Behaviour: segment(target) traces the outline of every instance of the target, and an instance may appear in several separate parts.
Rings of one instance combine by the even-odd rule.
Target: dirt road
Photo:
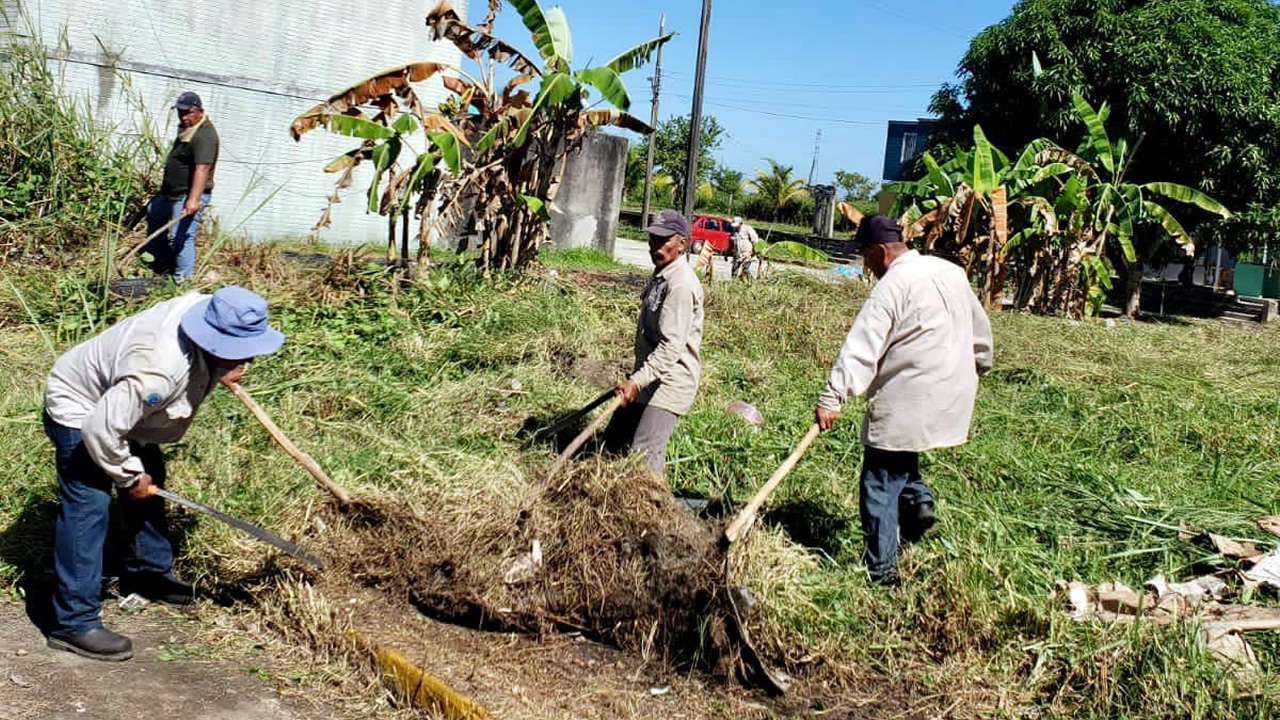
[[[155,606],[136,616],[126,616],[109,604],[104,614],[109,625],[133,638],[136,655],[133,660],[117,663],[95,661],[47,648],[43,636],[28,617],[22,601],[0,600],[0,720],[318,720],[342,716],[332,710],[280,696],[265,667],[273,662],[241,637],[231,643],[219,643],[215,626],[212,643],[209,626]]]

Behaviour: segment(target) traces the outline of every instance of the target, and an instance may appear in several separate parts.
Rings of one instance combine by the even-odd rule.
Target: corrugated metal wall
[[[318,217],[335,178],[320,171],[327,161],[357,143],[316,130],[296,144],[287,133],[291,119],[330,94],[376,72],[405,62],[427,60],[459,65],[460,55],[452,45],[431,43],[424,19],[434,0],[25,0],[26,9],[47,47],[60,53],[65,90],[88,99],[100,121],[118,124],[121,131],[130,130],[133,108],[126,95],[141,98],[167,149],[178,124],[170,106],[181,90],[198,91],[222,141],[213,202],[223,229],[239,229],[258,239],[306,236]],[[386,220],[365,213],[361,187],[370,176],[358,176],[323,238],[335,242],[385,241]],[[423,84],[420,95],[431,106],[444,97],[438,81]],[[466,18],[467,0],[453,1],[460,15]]]

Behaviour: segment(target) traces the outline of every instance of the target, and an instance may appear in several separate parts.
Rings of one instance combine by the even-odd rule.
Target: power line
[[[751,87],[779,87],[785,89],[798,89],[803,88],[807,91],[818,92],[871,92],[904,90],[939,87],[943,82],[936,82],[908,84],[874,85],[834,85],[822,83],[807,83],[784,80],[765,80],[740,78],[714,77],[709,76],[706,82],[710,84],[723,85],[743,85]],[[683,76],[688,77],[689,73],[682,71],[667,70],[667,74],[675,76]]]
[[[902,104],[886,105],[864,102],[853,104],[834,105],[786,101],[779,102],[776,97],[765,95],[740,94],[722,95],[718,94],[710,97],[718,101],[754,103],[783,106],[787,109],[837,114],[845,114],[855,110],[870,110],[897,113],[918,114],[927,110],[924,106]],[[668,92],[667,96],[674,96]]]
[[[785,113],[779,113],[742,106],[710,101],[705,101],[706,104],[729,109],[769,116],[823,122],[852,125],[884,127],[885,121],[860,121],[841,118],[808,116]],[[689,100],[690,96],[681,94],[671,93],[670,96]]]

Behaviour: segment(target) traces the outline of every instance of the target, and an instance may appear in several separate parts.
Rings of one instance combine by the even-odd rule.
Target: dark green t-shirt
[[[192,178],[196,165],[207,164],[211,166],[204,192],[211,192],[214,186],[214,175],[219,152],[219,138],[211,121],[206,118],[192,137],[191,142],[183,142],[177,138],[166,160],[160,193],[169,196],[185,196],[190,189]]]

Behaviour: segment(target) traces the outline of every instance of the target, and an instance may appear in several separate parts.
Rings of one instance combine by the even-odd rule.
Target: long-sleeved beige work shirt
[[[868,405],[862,436],[864,445],[888,451],[920,451],[962,444],[967,440],[979,376],[992,366],[993,344],[989,321],[961,268],[944,260],[910,251],[896,259],[872,291],[851,327],[819,401],[820,406],[837,412],[848,398],[867,393]]]
[[[630,378],[642,389],[635,402],[648,404],[682,416],[689,411],[694,401],[700,377],[700,347],[703,331],[704,303],[703,290],[685,254],[652,275],[643,292],[635,342],[635,370]]]
[[[57,424],[80,430],[87,453],[118,486],[131,486],[144,471],[141,460],[130,450],[130,440],[143,445],[178,441],[186,434],[194,415],[216,380],[203,352],[186,338],[178,328],[184,312],[208,296],[191,292],[124,319],[101,334],[70,349],[56,361],[49,376],[45,394],[45,410]]]
[[[759,240],[758,235],[752,226],[743,223],[738,231],[735,232],[732,237],[733,244],[734,260],[740,263],[753,257],[756,255],[756,246]]]

